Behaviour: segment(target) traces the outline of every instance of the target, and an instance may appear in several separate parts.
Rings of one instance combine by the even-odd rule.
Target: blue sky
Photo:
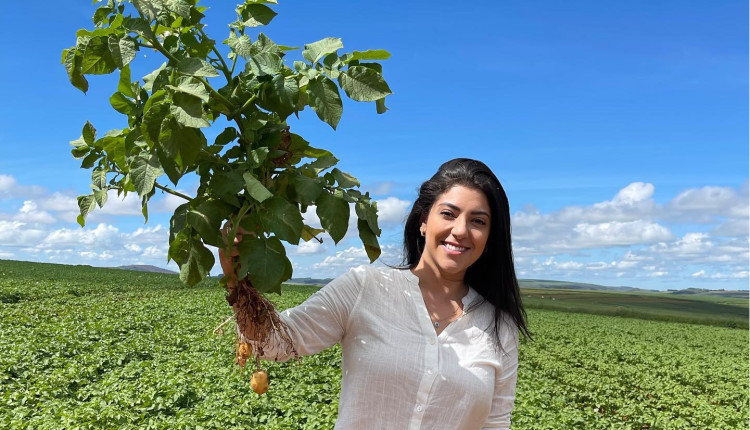
[[[383,48],[393,56],[382,64],[392,91],[386,115],[376,115],[373,105],[348,102],[336,133],[308,110],[290,124],[295,132],[340,158],[339,168],[353,174],[380,203],[384,262],[399,262],[401,224],[419,185],[446,159],[463,156],[485,160],[501,180],[510,198],[518,273],[523,278],[552,279],[659,289],[690,287],[748,289],[748,2],[622,1],[477,1],[473,2],[379,1],[313,3],[280,0],[277,18],[263,31],[278,43],[298,46],[329,36],[341,37],[347,51]],[[92,215],[84,230],[75,223],[77,195],[88,193],[90,177],[70,155],[68,141],[78,138],[82,125],[89,119],[100,133],[125,126],[124,117],[109,107],[108,97],[116,89],[116,77],[91,77],[87,96],[70,85],[60,60],[61,51],[75,43],[76,29],[91,28],[92,2],[12,2],[0,17],[0,37],[6,41],[0,74],[7,100],[0,107],[0,258],[109,267],[136,263],[166,266],[168,220],[177,199],[160,197],[153,202],[150,221],[144,225],[136,200],[112,201]],[[331,241],[288,249],[297,276],[331,277],[367,260],[354,231],[335,247]],[[219,41],[225,39],[236,2],[202,1],[208,7],[206,32]],[[140,52],[132,65],[134,77],[143,76],[163,61],[154,52]],[[186,177],[178,188],[191,193],[198,184]]]

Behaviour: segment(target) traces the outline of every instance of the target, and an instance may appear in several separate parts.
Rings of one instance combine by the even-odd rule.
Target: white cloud
[[[0,199],[11,198],[27,198],[42,195],[45,193],[45,188],[34,185],[28,186],[19,184],[13,176],[5,174],[0,174]]]
[[[78,213],[79,211],[77,200],[75,196],[66,195],[59,192],[56,192],[51,195],[38,199],[39,206],[45,210],[57,212],[74,212]]]
[[[381,228],[391,227],[403,225],[412,203],[408,201],[399,199],[395,197],[388,197],[388,198],[377,201],[378,213],[378,223]]]
[[[736,189],[729,187],[707,186],[700,188],[685,190],[669,202],[664,208],[667,216],[672,218],[704,223],[709,223],[714,221],[718,218],[743,219],[747,221],[748,215],[750,215],[747,190],[743,187]]]
[[[750,223],[747,217],[740,217],[742,218],[730,219],[721,223],[711,231],[712,235],[730,237],[743,236],[747,237],[750,232]]]
[[[299,246],[296,247],[296,254],[319,254],[325,252],[326,248],[323,245],[314,239],[307,242],[301,241]]]
[[[45,230],[21,221],[8,221],[0,220],[0,246],[33,246],[33,244],[38,243],[46,234]]]
[[[668,229],[658,224],[652,222],[641,220],[622,222],[613,221],[594,224],[589,224],[585,223],[576,225],[574,229],[575,234],[572,238],[576,247],[581,248],[612,246],[623,246],[648,243],[652,243],[658,241],[669,240],[672,236]]]
[[[37,204],[33,201],[27,199],[23,204],[22,208],[20,208],[18,213],[13,218],[16,220],[29,223],[51,224],[56,222],[56,220],[52,215],[45,211],[39,209]]]

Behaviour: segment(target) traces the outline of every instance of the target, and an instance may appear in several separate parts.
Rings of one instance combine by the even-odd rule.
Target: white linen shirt
[[[494,307],[471,288],[463,299],[464,313],[437,336],[423,300],[417,278],[410,270],[360,266],[332,281],[299,306],[281,312],[280,316],[288,326],[299,355],[312,355],[339,342],[342,346],[342,382],[336,430],[391,429],[448,429],[452,430],[509,429],[511,412],[515,397],[518,357],[518,331],[514,323],[506,322],[501,327],[501,351],[491,336]],[[291,357],[281,356],[275,349],[266,349],[264,358],[282,361]]]

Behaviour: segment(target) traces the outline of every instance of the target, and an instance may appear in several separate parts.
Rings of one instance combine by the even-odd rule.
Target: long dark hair
[[[420,233],[420,227],[438,197],[453,187],[459,185],[481,191],[486,197],[491,209],[490,235],[487,242],[487,251],[472,265],[467,270],[464,281],[494,306],[494,333],[499,341],[503,314],[509,316],[524,335],[530,338],[531,334],[526,322],[527,318],[522,303],[514,266],[511,239],[510,211],[507,197],[499,181],[490,168],[480,161],[464,158],[457,158],[443,163],[435,175],[421,185],[418,196],[407,218],[404,231],[404,266],[411,269],[419,262],[426,240]]]

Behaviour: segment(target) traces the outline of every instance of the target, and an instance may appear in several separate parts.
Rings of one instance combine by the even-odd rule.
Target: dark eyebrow
[[[455,211],[459,212],[461,211],[459,207],[451,203],[447,202],[439,203],[439,205],[441,205],[446,206]],[[485,211],[481,210],[476,210],[478,211],[472,211],[471,214],[474,215],[483,215],[489,218],[491,218],[490,214]]]

